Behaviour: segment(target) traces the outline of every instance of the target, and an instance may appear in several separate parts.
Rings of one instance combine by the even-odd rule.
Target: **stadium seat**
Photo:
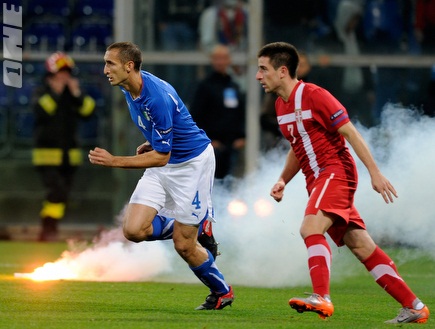
[[[8,148],[9,117],[10,101],[10,96],[11,92],[14,92],[16,88],[8,87],[1,83],[0,84],[0,156],[4,155]]]
[[[34,82],[30,79],[26,79],[23,82],[22,88],[18,88],[14,92],[12,101],[13,101],[14,106],[25,107],[31,106],[32,96],[37,86],[36,82]]]
[[[95,17],[97,15],[109,18],[113,17],[114,5],[114,0],[77,0],[74,11],[74,15],[78,17],[91,16]]]
[[[71,33],[72,39],[72,50],[79,52],[104,52],[107,46],[112,42],[113,36],[112,26],[111,22],[104,20],[93,20],[86,19],[76,22],[73,28]]]
[[[88,84],[82,83],[81,86],[84,91],[95,100],[96,106],[97,107],[99,107],[104,108],[106,104],[106,101],[100,88],[100,86],[96,83],[91,82]]]
[[[32,145],[33,141],[34,116],[33,111],[28,107],[19,107],[11,111],[12,120],[15,124],[14,123],[12,134],[13,134],[14,144],[23,145]]]
[[[47,14],[59,16],[67,16],[71,13],[70,0],[28,0],[26,13],[28,17],[32,17],[36,16],[47,15]]]
[[[61,19],[57,19],[53,17],[45,17],[42,19],[40,18],[32,20],[27,24],[25,26],[23,30],[24,38],[24,46],[27,51],[50,51],[65,50],[68,35],[65,22]]]
[[[9,88],[11,87],[7,87],[4,83],[0,83],[0,107],[1,109],[5,108],[9,106]]]
[[[95,145],[96,142],[99,134],[99,118],[97,113],[90,118],[79,122],[79,137],[81,145],[85,146],[90,145]]]
[[[107,109],[106,108],[106,100],[102,92],[101,83],[100,79],[96,79],[90,77],[86,79],[82,79],[81,87],[85,92],[86,94],[90,96],[95,100],[96,106],[94,114],[90,118],[83,120],[81,120],[79,126],[79,137],[82,145],[95,145],[95,144],[100,136],[100,131],[102,127],[103,123],[104,113]]]
[[[0,107],[0,149],[3,147],[7,140],[8,128],[8,113],[6,108]]]
[[[11,102],[12,106],[10,111],[11,125],[12,123],[11,131],[14,142],[23,145],[32,145],[33,136],[34,116],[32,108],[32,97],[39,84],[40,79],[34,78],[28,78],[23,81],[23,86],[14,91]]]

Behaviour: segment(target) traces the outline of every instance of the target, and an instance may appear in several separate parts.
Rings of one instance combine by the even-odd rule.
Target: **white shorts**
[[[198,156],[185,162],[178,164],[168,164],[162,167],[156,167],[147,169],[139,181],[130,199],[130,203],[142,204],[156,209],[159,214],[169,217],[172,217],[179,222],[188,225],[198,225],[206,216],[213,221],[212,191],[215,171],[215,159],[213,147],[210,145]]]

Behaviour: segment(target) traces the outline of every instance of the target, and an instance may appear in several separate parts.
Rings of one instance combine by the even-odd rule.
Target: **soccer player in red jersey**
[[[296,73],[299,61],[297,49],[288,43],[276,42],[264,46],[258,53],[258,68],[256,79],[260,82],[266,93],[275,93],[278,97],[275,104],[277,118],[282,134],[291,144],[282,173],[272,188],[270,194],[278,203],[282,200],[285,187],[301,169],[305,177],[309,197],[300,231],[308,251],[308,263],[313,290],[313,294],[306,298],[293,298],[289,300],[290,306],[300,312],[309,311],[316,312],[323,318],[331,316],[335,310],[330,297],[331,250],[325,236],[326,232],[338,246],[346,245],[351,251],[364,265],[381,287],[402,305],[399,315],[386,323],[425,323],[429,316],[429,309],[411,290],[399,274],[392,260],[373,240],[367,231],[365,224],[354,205],[354,196],[358,180],[356,165],[346,145],[347,141],[369,172],[373,189],[382,195],[386,203],[392,202],[397,193],[392,185],[380,171],[365,141],[350,120],[347,111],[341,103],[326,90],[314,84],[298,80]]]

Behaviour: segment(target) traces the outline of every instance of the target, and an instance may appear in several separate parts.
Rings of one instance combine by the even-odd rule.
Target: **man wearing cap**
[[[38,241],[56,241],[58,237],[58,223],[64,217],[66,204],[76,169],[82,162],[81,150],[79,149],[76,134],[80,118],[88,118],[93,114],[95,107],[95,102],[93,98],[83,93],[80,87],[78,79],[71,74],[75,64],[71,57],[61,52],[56,52],[48,57],[45,63],[46,73],[43,86],[36,93],[33,106],[35,117],[35,125],[34,129],[35,145],[32,156],[33,163],[40,174],[47,193],[40,212],[41,224],[41,230]]]

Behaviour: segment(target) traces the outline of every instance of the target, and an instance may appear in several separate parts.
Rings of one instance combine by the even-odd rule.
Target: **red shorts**
[[[316,214],[321,210],[327,213],[334,214],[338,216],[333,225],[329,228],[327,232],[330,236],[337,246],[344,246],[343,237],[350,224],[352,224],[363,229],[367,229],[364,222],[353,203],[355,193],[357,185],[356,181],[347,180],[342,177],[334,177],[334,174],[320,176],[315,182],[310,194],[305,213],[305,215]]]

